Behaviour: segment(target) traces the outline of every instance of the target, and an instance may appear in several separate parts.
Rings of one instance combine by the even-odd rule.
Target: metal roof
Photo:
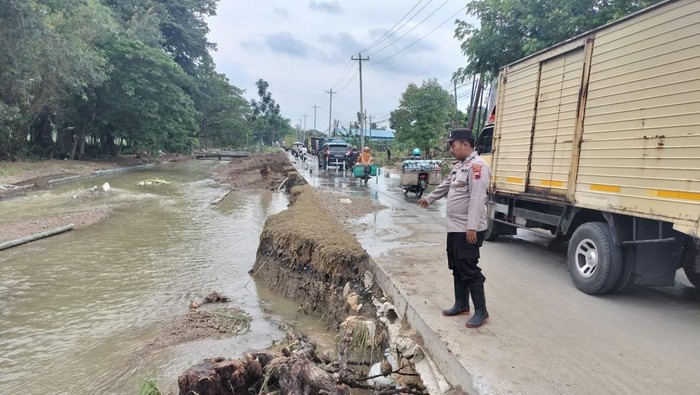
[[[365,131],[365,137],[375,139],[395,139],[395,131],[388,129],[372,129]],[[359,136],[359,129],[336,129],[336,135],[342,135]]]

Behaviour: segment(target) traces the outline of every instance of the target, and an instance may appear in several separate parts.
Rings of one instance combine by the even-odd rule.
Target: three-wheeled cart
[[[364,185],[367,185],[368,181],[371,176],[378,176],[380,166],[375,164],[355,164],[352,169],[353,177],[359,179],[361,185],[364,180]]]
[[[441,181],[440,171],[441,167],[441,161],[420,159],[416,160],[413,159],[409,160],[404,160],[402,164],[401,183],[402,190],[405,196],[410,192],[415,193],[416,197],[420,198],[429,185],[438,185]]]

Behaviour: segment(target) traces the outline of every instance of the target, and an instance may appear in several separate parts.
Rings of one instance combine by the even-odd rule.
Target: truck
[[[328,138],[322,137],[309,137],[308,140],[309,140],[307,145],[309,149],[311,154],[316,155],[318,154],[319,150],[324,144],[327,139]]]
[[[567,265],[571,279],[578,289],[589,294],[603,294],[622,291],[633,285],[674,285],[677,270],[683,269],[689,281],[697,288],[700,284],[700,92],[700,0],[668,0],[519,60],[500,69],[494,123],[485,127],[477,138],[476,149],[490,161],[492,172],[489,189],[487,240],[492,240],[502,234],[514,234],[518,227],[543,229],[567,243]]]

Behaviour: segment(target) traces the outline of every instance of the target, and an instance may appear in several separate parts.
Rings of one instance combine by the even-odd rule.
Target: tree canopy
[[[662,0],[472,0],[467,5],[467,11],[479,19],[478,27],[462,20],[457,20],[455,36],[461,43],[462,52],[467,58],[467,65],[456,73],[462,79],[469,75],[483,74],[490,78],[497,75],[499,68],[528,55],[600,26],[660,1]]]
[[[30,155],[42,157],[79,157],[88,152],[92,155],[111,155],[126,150],[184,152],[201,145],[238,146],[245,144],[250,136],[252,110],[241,89],[231,85],[226,76],[216,72],[210,52],[215,46],[207,40],[208,27],[205,18],[215,15],[217,0],[0,0],[0,83],[0,160]]]
[[[396,132],[396,142],[406,147],[418,147],[427,152],[432,148],[442,148],[442,141],[446,136],[446,124],[450,123],[455,113],[455,108],[453,99],[448,92],[435,80],[428,80],[423,82],[420,87],[413,83],[409,84],[406,90],[401,96],[399,108],[391,112],[390,125]]]
[[[272,97],[272,93],[268,91],[269,83],[261,79],[256,82],[258,90],[258,99],[251,100],[252,114],[250,119],[253,130],[253,139],[264,143],[271,144],[275,143],[279,136],[283,136],[291,130],[290,120],[282,117],[280,107]]]

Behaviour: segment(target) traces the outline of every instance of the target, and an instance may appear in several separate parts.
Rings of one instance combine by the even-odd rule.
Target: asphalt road
[[[351,193],[370,196],[389,208],[360,220],[373,225],[358,238],[387,278],[385,289],[411,326],[422,336],[425,347],[448,380],[472,393],[492,394],[513,393],[544,394],[700,394],[700,291],[691,286],[680,270],[674,287],[638,287],[620,295],[591,296],[578,291],[568,277],[563,247],[550,244],[551,239],[539,233],[523,230],[516,235],[485,243],[480,264],[486,276],[487,305],[491,316],[486,325],[478,329],[464,328],[465,316],[451,318],[441,317],[439,310],[452,304],[452,282],[445,258],[444,202],[440,201],[426,210],[418,208],[415,197],[402,195],[397,177],[372,179],[367,188],[333,170],[319,172],[311,161],[308,169],[301,171],[309,181],[320,188],[347,188]]]

